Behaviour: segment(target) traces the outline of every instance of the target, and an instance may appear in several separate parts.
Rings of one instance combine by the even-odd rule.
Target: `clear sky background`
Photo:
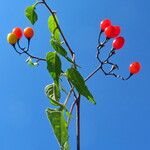
[[[81,150],[150,150],[150,99],[149,92],[150,76],[149,65],[150,52],[149,47],[150,41],[150,17],[149,13],[150,9],[150,4],[149,0],[112,0],[78,0],[74,1],[66,0],[59,0],[53,1],[47,0],[52,7],[57,10],[60,24],[69,42],[76,53],[77,57],[77,62],[83,67],[79,70],[86,76],[95,69],[98,64],[95,58],[97,39],[100,21],[106,18],[110,18],[113,23],[122,27],[122,35],[126,40],[126,44],[122,50],[118,52],[113,61],[119,65],[120,69],[117,73],[127,76],[129,64],[133,61],[140,61],[142,64],[142,69],[140,73],[127,81],[123,81],[110,77],[106,77],[101,73],[97,73],[92,79],[88,81],[88,86],[94,95],[97,102],[96,106],[91,105],[85,98],[82,99],[81,106]],[[45,109],[50,106],[48,100],[44,94],[44,87],[52,81],[46,69],[46,64],[42,63],[38,68],[31,68],[25,63],[26,57],[24,56],[21,57],[16,54],[6,40],[6,36],[14,27],[19,26],[23,28],[31,25],[24,15],[24,11],[25,7],[34,3],[34,0],[30,1],[6,0],[8,1],[1,1],[0,10],[0,150],[57,150],[58,146],[48,122],[45,113]],[[49,40],[50,35],[47,26],[48,11],[41,6],[36,10],[39,14],[39,20],[34,27],[36,35],[32,41],[31,48],[32,54],[38,55],[44,57],[46,52],[50,51]],[[75,138],[74,121],[70,130],[71,136],[70,140],[71,146],[71,150],[75,150]]]

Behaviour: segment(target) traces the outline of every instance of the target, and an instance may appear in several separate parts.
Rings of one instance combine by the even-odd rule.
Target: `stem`
[[[65,43],[69,50],[72,57],[74,57],[74,53],[71,48],[64,35],[60,27],[60,25],[59,25],[55,15],[55,11],[54,13],[52,10],[48,5],[45,0],[42,0],[43,3],[52,15],[56,24],[59,31]]]
[[[77,142],[77,150],[80,150],[80,95],[79,93],[78,99],[76,103],[76,137],[77,139],[76,138]]]
[[[76,100],[78,99],[75,99],[71,106],[70,111],[69,110],[71,117],[72,115],[73,111],[77,101]],[[69,126],[71,119],[71,118],[70,116],[67,121],[68,126]]]
[[[96,71],[98,71],[102,68],[102,64],[100,65],[88,76],[85,80],[86,81],[90,79],[93,75],[96,75],[94,74],[98,72]]]
[[[98,45],[100,45],[100,44],[101,40],[100,42],[101,35],[103,31],[101,31],[99,32],[98,41]]]
[[[31,55],[28,51],[29,51],[30,43],[30,39],[28,39],[28,44],[27,48],[23,47],[20,46],[20,41],[18,40],[17,44],[20,49],[22,52],[19,52],[16,48],[14,44],[13,47],[18,54],[20,54],[20,55],[25,53],[27,55],[32,58],[37,60],[38,61],[46,61],[46,59],[35,56]]]
[[[43,2],[37,1],[34,6],[37,6],[39,4],[43,4]]]
[[[73,85],[69,92],[65,101],[64,104],[66,106],[72,93],[74,89]]]
[[[32,58],[35,59],[37,59],[37,61],[46,61],[46,59],[35,56],[34,56],[30,54],[26,51],[23,52]]]
[[[73,91],[74,96],[77,100],[78,98],[74,90]],[[67,80],[71,88],[73,87],[73,86],[69,80]]]
[[[75,103],[77,107],[76,110],[76,128],[77,132],[76,130],[77,145],[77,150],[80,150],[80,93],[77,99],[73,104],[71,112],[72,110],[73,112],[73,110]],[[52,11],[52,10],[48,5],[45,0],[42,0],[43,3],[52,15],[59,31],[66,45],[67,46],[72,57],[73,62],[75,63],[75,55],[69,44],[66,39],[57,21],[55,14],[56,13]],[[69,93],[65,102],[66,105],[67,103],[72,92],[73,92],[75,97],[76,97],[76,95],[74,89],[74,88],[71,84],[70,82],[71,89]],[[75,66],[74,66],[75,68],[77,67]]]

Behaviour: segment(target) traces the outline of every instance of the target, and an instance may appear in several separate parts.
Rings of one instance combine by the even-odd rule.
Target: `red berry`
[[[112,45],[115,50],[118,50],[122,48],[125,42],[124,38],[122,37],[118,37],[113,41]]]
[[[130,64],[129,69],[129,70],[131,74],[135,74],[139,72],[141,68],[141,64],[138,62],[134,62]]]
[[[22,29],[18,27],[17,27],[13,29],[12,32],[13,33],[18,37],[16,38],[20,39],[22,36]]]
[[[111,21],[108,19],[104,19],[106,20],[101,21],[100,25],[101,31],[102,31],[106,30],[104,29],[111,25]]]
[[[113,38],[117,37],[120,33],[120,27],[118,26],[111,26],[113,25],[109,26],[104,30],[104,32],[107,38]]]
[[[24,35],[27,39],[31,39],[34,35],[34,30],[30,27],[28,27],[24,29]]]
[[[120,33],[121,31],[120,26],[114,26],[115,28],[115,32],[114,37],[117,37]]]

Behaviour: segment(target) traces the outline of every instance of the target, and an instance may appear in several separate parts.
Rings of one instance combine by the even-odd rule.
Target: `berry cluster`
[[[12,44],[10,45],[14,45],[22,38],[23,34],[29,41],[34,35],[34,32],[32,28],[28,27],[23,30],[25,31],[22,31],[22,29],[18,27],[17,27],[13,29],[11,33],[8,34],[7,39],[8,43]]]
[[[110,63],[110,58],[114,55],[115,55],[117,50],[119,50],[124,46],[125,42],[125,41],[124,37],[120,36],[121,30],[120,26],[118,26],[112,25],[112,22],[108,19],[104,19],[106,20],[101,21],[100,26],[100,31],[98,39],[97,54],[96,56],[101,65],[100,66],[101,69],[105,75],[110,75],[114,76],[118,78],[121,78],[122,80],[126,80],[130,78],[133,74],[137,74],[140,70],[141,68],[141,64],[138,62],[133,62],[129,67],[130,74],[129,75],[127,78],[125,78],[119,75],[116,75],[114,72],[115,69],[119,69],[119,67],[115,64],[111,62]],[[114,38],[112,43],[112,47],[107,58],[103,61],[100,58],[100,54],[101,50],[111,38]],[[110,71],[108,72],[105,71],[103,67],[104,64],[108,64],[112,66]],[[105,39],[104,42],[101,42],[101,37],[104,32]]]
[[[21,28],[17,27],[13,29],[12,32],[7,35],[7,40],[9,44],[11,44],[16,52],[21,55],[21,54],[25,54],[29,56],[29,59],[28,57],[27,62],[33,66],[35,66],[35,64],[37,65],[39,63],[37,62],[41,60],[43,61],[47,61],[43,58],[37,57],[32,55],[28,52],[30,47],[30,41],[31,39],[34,35],[34,30],[30,27],[28,27],[23,30]],[[21,47],[20,44],[20,39],[21,39],[23,35],[24,35],[24,36],[28,41],[27,47]],[[35,59],[36,61],[36,63],[35,63],[32,62],[32,59]],[[17,45],[19,49],[20,50],[17,50],[16,45],[17,43]]]

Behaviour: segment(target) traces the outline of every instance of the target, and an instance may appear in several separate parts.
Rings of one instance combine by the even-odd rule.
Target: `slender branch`
[[[13,46],[14,50],[20,55],[24,54],[24,53],[28,56],[32,58],[37,60],[38,61],[46,61],[46,59],[35,56],[32,55],[24,49],[20,49],[23,51],[21,52],[19,52],[16,48],[14,44]]]
[[[99,71],[101,69],[102,65],[102,64],[96,68],[85,80],[86,81],[90,79],[94,74],[95,76],[95,72],[96,74],[98,70]]]
[[[100,63],[104,62],[101,60],[99,55],[100,55],[101,50],[109,40],[107,37],[104,41],[105,42],[102,42],[101,44],[100,39],[102,32],[99,33],[98,42],[97,51],[96,58],[98,59],[99,63]]]
[[[37,1],[34,6],[37,6],[39,4],[43,4],[43,1]]]
[[[101,40],[100,40],[102,32],[103,31],[100,31],[98,37],[98,45],[100,45]]]
[[[97,47],[97,49],[98,49],[105,46],[105,45],[109,40],[109,38],[107,38],[104,40],[105,41],[101,43],[101,41]],[[101,34],[100,35],[101,37]]]
[[[20,42],[20,40],[17,41],[17,44],[20,50],[24,52],[25,51],[29,51],[30,45],[30,41],[32,40],[28,39],[27,49],[26,47],[21,47]]]
[[[108,72],[109,73],[105,72],[105,69],[104,71],[103,66],[101,69],[103,73],[107,76],[113,76],[117,78],[120,78],[122,80],[127,80],[132,77],[133,74],[129,74],[129,76],[125,78],[125,77],[120,76],[122,75],[118,75],[114,73]]]
[[[71,95],[74,89],[73,85],[70,90],[64,103],[65,107],[66,106]]]
[[[112,48],[107,58],[105,58],[107,59],[103,61],[105,62],[109,62],[109,60],[112,56],[116,54],[115,50],[113,49],[115,48]]]
[[[80,150],[80,94],[79,94],[76,104],[76,127],[77,127],[76,131],[77,143],[77,150]]]
[[[26,51],[23,52],[28,55],[30,57],[34,59],[37,59],[37,61],[46,61],[46,59],[44,58],[39,57],[35,56],[34,56],[30,54]]]
[[[17,44],[19,48],[19,49],[23,50],[27,49],[25,47],[21,47],[20,43],[20,39],[19,41],[18,39]]]
[[[73,91],[74,97],[77,99],[78,98],[74,90]],[[71,88],[73,87],[73,86],[69,80],[67,80]]]
[[[74,57],[73,54],[74,56],[74,53],[66,39],[63,32],[62,31],[59,24],[58,23],[57,18],[56,20],[55,12],[52,11],[52,10],[48,5],[45,0],[42,0],[43,3],[52,15],[56,24],[59,31],[64,41],[70,52],[71,56]]]
[[[75,99],[71,106],[69,112],[71,116],[72,114],[77,101],[77,99]],[[71,119],[71,117],[69,117],[67,123],[69,126]]]

